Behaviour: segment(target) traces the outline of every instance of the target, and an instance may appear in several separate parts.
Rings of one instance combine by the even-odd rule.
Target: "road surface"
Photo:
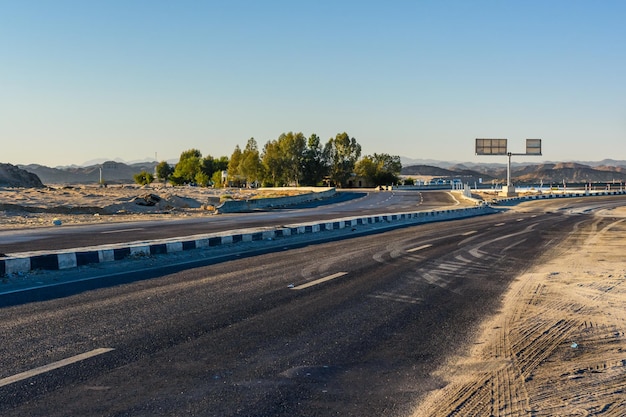
[[[559,253],[570,234],[594,230],[592,210],[623,204],[608,198],[603,200],[578,199],[527,205],[525,211],[508,211],[490,216],[410,227],[378,234],[297,247],[249,257],[176,270],[132,272],[125,279],[128,283],[63,296],[62,287],[54,299],[3,308],[0,320],[0,399],[0,414],[20,416],[114,415],[290,416],[371,415],[407,416],[427,393],[445,384],[434,372],[454,356],[468,351],[483,320],[501,309],[502,295],[519,274]]]
[[[337,197],[324,201],[313,202],[286,209],[240,214],[209,215],[187,219],[139,221],[128,223],[99,223],[87,225],[67,225],[56,227],[5,230],[0,232],[0,253],[9,254],[21,252],[64,249],[118,243],[141,240],[161,239],[255,227],[280,225],[327,219],[374,214],[433,210],[442,207],[455,207],[461,204],[472,204],[458,201],[448,192],[441,191],[427,192],[410,191],[372,192],[347,191],[338,193]]]

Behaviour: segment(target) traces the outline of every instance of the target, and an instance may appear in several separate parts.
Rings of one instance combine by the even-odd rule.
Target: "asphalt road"
[[[116,416],[194,415],[205,416],[406,416],[425,393],[443,384],[432,372],[452,355],[466,352],[481,320],[499,309],[500,297],[514,277],[547,257],[558,256],[560,244],[592,223],[588,212],[600,207],[589,198],[525,205],[526,209],[476,218],[402,228],[383,233],[283,249],[252,257],[232,255],[234,259],[202,265],[130,273],[117,279],[130,282],[43,301],[3,308],[0,320],[0,414],[4,416],[65,416],[69,415]],[[623,196],[619,201],[603,200],[602,207],[623,203]]]
[[[448,191],[425,192],[413,191],[374,192],[345,191],[339,192],[336,198],[299,205],[291,208],[242,214],[232,214],[210,215],[186,219],[149,221],[140,221],[129,223],[107,223],[13,230],[0,231],[0,253],[10,254],[20,252],[62,249],[128,242],[130,241],[160,239],[255,227],[280,225],[326,219],[364,215],[427,210],[458,204]]]

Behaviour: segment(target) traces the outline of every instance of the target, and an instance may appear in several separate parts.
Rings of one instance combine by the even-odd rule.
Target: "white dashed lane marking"
[[[111,348],[100,348],[88,352],[42,366],[6,378],[0,379],[0,387],[1,387],[45,373],[66,366],[82,361],[86,359],[106,353],[115,349]]]
[[[339,272],[332,275],[322,278],[297,286],[292,287],[289,289],[295,290],[299,290],[311,287],[319,284],[325,282],[341,277],[348,274],[347,272]]]
[[[432,244],[426,244],[424,245],[410,249],[407,250],[407,252],[412,253],[410,252],[415,252],[421,250],[431,247],[432,247]]]

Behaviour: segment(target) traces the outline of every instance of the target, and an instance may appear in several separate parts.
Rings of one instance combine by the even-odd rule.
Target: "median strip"
[[[103,354],[115,350],[112,348],[100,348],[88,352],[55,362],[27,371],[8,377],[0,379],[0,387],[6,386],[16,382],[30,378],[53,370],[79,362],[89,358]]]
[[[312,281],[298,286],[290,287],[290,289],[295,290],[299,290],[311,287],[319,284],[325,282],[341,277],[348,274],[347,272],[339,272],[332,275]]]
[[[354,231],[361,226],[380,225],[387,227],[395,222],[399,224],[418,224],[464,218],[494,213],[492,208],[484,205],[475,207],[450,210],[399,213],[358,217],[341,218],[332,220],[263,228],[239,229],[230,231],[162,239],[111,244],[69,249],[16,253],[0,256],[0,277],[17,277],[34,270],[59,270],[79,267],[86,265],[122,260],[127,258],[160,255],[197,249],[204,250],[217,246],[258,241],[273,240],[298,235],[311,234],[336,230]],[[124,233],[142,229],[140,228],[127,228],[100,232],[106,234]]]

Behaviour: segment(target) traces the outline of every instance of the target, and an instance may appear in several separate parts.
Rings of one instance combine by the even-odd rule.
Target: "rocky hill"
[[[564,181],[568,183],[583,183],[587,182],[598,183],[622,182],[626,181],[626,168],[621,166],[610,166],[602,165],[594,167],[578,163],[570,162],[566,163],[548,163],[542,164],[513,166],[511,174],[512,181],[517,184],[535,184],[540,182],[547,183],[560,183]],[[457,178],[467,183],[479,182],[481,180],[485,182],[497,181],[502,182],[506,181],[507,173],[506,166],[475,166],[471,169],[464,165],[458,165],[442,168],[426,165],[415,165],[402,168],[401,174],[416,177],[434,177]]]
[[[0,186],[3,187],[30,188],[42,188],[45,186],[36,174],[31,173],[16,166],[9,164],[0,163]]]
[[[46,184],[80,184],[99,183],[101,171],[103,181],[110,184],[115,183],[133,183],[135,174],[145,171],[152,173],[154,172],[155,162],[132,164],[129,165],[124,163],[110,161],[102,164],[80,167],[75,166],[62,168],[52,168],[40,165],[33,164],[29,165],[20,165],[22,169],[35,174]]]

